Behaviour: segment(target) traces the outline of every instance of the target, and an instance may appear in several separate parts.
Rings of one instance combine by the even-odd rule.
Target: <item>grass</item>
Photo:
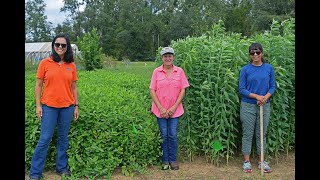
[[[127,65],[123,63],[118,61],[116,65],[111,67],[107,67],[103,68],[105,69],[112,72],[122,72],[129,73],[137,75],[142,76],[148,79],[151,79],[152,73],[156,66],[155,62],[131,62]]]
[[[145,77],[143,78],[151,79],[152,73],[156,66],[155,62],[131,62],[127,65],[120,61],[116,61],[115,63],[110,66],[104,66],[103,70],[104,69],[111,72],[117,73],[119,72],[133,74],[141,76]],[[37,64],[35,65],[31,65],[30,63],[26,63],[25,66],[25,73],[35,73],[37,69]],[[85,71],[83,70],[80,65],[80,69],[77,70],[79,71]]]

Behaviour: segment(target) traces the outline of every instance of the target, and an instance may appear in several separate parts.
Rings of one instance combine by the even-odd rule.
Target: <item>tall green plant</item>
[[[103,56],[102,52],[102,48],[100,44],[100,38],[98,34],[97,33],[97,29],[95,28],[94,27],[90,33],[85,33],[83,37],[78,39],[79,48],[81,53],[81,62],[84,66],[86,68],[84,69],[89,71],[97,69],[102,69],[103,65],[102,60]]]
[[[226,33],[223,21],[219,21],[208,33],[199,37],[189,37],[170,43],[176,53],[176,55],[174,63],[181,67],[185,70],[190,86],[187,90],[184,100],[185,113],[182,117],[179,125],[181,126],[179,135],[180,149],[185,151],[191,162],[196,154],[205,154],[208,159],[218,165],[222,158],[228,159],[233,157],[238,150],[240,154],[241,146],[242,129],[239,116],[240,102],[240,95],[238,92],[238,83],[240,68],[251,61],[246,50],[252,42],[260,42],[264,47],[265,60],[274,66],[276,75],[277,87],[276,92],[272,98],[272,112],[267,137],[267,152],[268,158],[276,157],[281,152],[287,152],[293,148],[295,143],[295,100],[294,53],[295,49],[294,36],[294,19],[289,19],[282,22],[274,21],[269,31],[250,37],[245,37],[238,33]],[[221,142],[221,148],[213,148],[214,142]],[[161,64],[159,56],[156,63]]]

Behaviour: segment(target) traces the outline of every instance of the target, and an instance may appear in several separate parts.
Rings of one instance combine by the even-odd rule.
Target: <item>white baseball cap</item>
[[[170,47],[165,47],[161,50],[160,54],[161,56],[168,53],[173,54],[174,54],[174,50]]]

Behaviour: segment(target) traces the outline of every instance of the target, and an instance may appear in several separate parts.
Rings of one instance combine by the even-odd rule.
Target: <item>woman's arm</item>
[[[184,97],[185,93],[185,88],[181,89],[177,99],[173,106],[168,109],[168,114],[170,118],[175,112],[178,106],[182,101]]]
[[[150,93],[153,101],[156,105],[160,112],[160,116],[164,118],[168,118],[169,116],[167,111],[168,110],[164,108],[161,104],[157,97],[155,90],[151,89],[150,88]]]
[[[43,79],[41,79],[37,78],[36,81],[35,91],[36,105],[36,114],[39,119],[40,120],[41,120],[42,114],[41,99],[41,95],[43,84]]]
[[[76,105],[78,105],[74,107],[74,116],[75,122],[79,117],[79,112],[78,107],[79,109],[78,103],[79,105],[78,98],[78,91],[76,82],[78,81],[73,81],[72,84],[72,89],[75,102]]]

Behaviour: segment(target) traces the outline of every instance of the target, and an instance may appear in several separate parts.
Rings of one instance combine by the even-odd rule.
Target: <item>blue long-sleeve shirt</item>
[[[276,89],[276,85],[274,68],[270,64],[266,63],[264,63],[260,66],[255,66],[250,63],[241,68],[240,72],[239,83],[239,90],[241,97],[241,101],[253,104],[257,104],[257,100],[254,98],[250,98],[249,95],[251,93],[257,94],[263,96],[267,94],[268,92],[272,95],[275,91]],[[270,100],[269,98],[267,102],[271,101]]]

